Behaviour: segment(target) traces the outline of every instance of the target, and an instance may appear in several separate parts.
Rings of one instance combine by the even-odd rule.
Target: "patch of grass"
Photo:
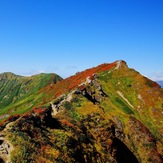
[[[64,104],[63,104],[66,110],[71,110],[72,108],[72,104],[70,102],[66,101],[65,100]]]
[[[116,102],[120,105],[123,111],[127,114],[134,114],[134,113],[122,100],[118,98],[116,98]]]

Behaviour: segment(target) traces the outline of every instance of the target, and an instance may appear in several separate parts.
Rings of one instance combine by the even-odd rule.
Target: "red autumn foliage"
[[[62,80],[58,82],[52,86],[50,86],[50,85],[45,88],[42,89],[41,92],[46,92],[46,94],[49,95],[43,98],[45,99],[41,100],[45,103],[48,102],[51,97],[57,98],[58,97],[63,94],[72,90],[79,86],[82,82],[85,82],[87,77],[92,77],[94,73],[95,74],[105,71],[109,70],[117,65],[117,64],[116,62],[109,64],[102,64],[96,67],[80,72],[73,76],[71,76],[64,80]]]
[[[154,82],[153,83],[153,87],[160,88],[160,85],[158,83]]]
[[[148,137],[147,141],[148,140],[150,142],[154,142],[156,140],[152,137]]]
[[[41,151],[45,151],[47,147],[48,146],[43,145],[42,147],[41,145]]]
[[[75,126],[67,120],[65,119],[63,119],[59,122],[61,122],[63,126],[65,126],[75,129]]]
[[[34,108],[31,110],[35,111],[33,112],[39,115],[44,113],[45,111],[45,109],[41,108]]]

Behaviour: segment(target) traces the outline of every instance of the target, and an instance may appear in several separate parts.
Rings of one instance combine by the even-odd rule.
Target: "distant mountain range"
[[[163,81],[156,81],[159,85],[163,88]]]
[[[51,163],[55,162],[70,163],[100,163],[104,162],[125,163],[139,163],[156,162],[161,163],[163,159],[163,89],[155,82],[143,76],[138,72],[128,67],[125,61],[118,61],[111,63],[105,63],[78,73],[63,80],[59,75],[53,74],[41,74],[30,77],[24,77],[9,73],[0,74],[0,117],[1,121],[0,126],[0,162],[44,162]]]

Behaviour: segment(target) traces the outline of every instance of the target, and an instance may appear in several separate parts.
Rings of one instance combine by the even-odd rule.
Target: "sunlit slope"
[[[81,72],[77,72],[76,74],[65,79],[51,86],[50,85],[44,88],[39,92],[41,92],[45,95],[42,101],[39,102],[41,102],[40,105],[43,105],[49,103],[49,101],[50,101],[60,96],[60,95],[68,93],[73,90],[77,88],[78,88],[79,85],[86,82],[86,80],[94,74],[107,71],[107,70],[111,70],[115,68],[117,65],[117,63],[115,62],[111,63],[107,63],[99,65],[99,66],[88,69]]]
[[[53,84],[62,79],[62,78],[55,74],[42,74],[36,75],[29,77],[25,77],[16,75],[12,73],[2,73],[4,74],[0,74],[0,114],[5,113],[7,112],[8,114],[21,111],[23,112],[23,110],[21,109],[27,110],[36,102],[38,97],[35,100],[34,94],[40,90],[42,88],[43,88],[48,85]],[[22,106],[24,108],[19,108]]]
[[[145,77],[144,77],[139,73],[132,69],[128,68],[125,62],[122,62],[120,68],[113,71],[104,72],[99,75],[99,81],[101,84],[105,93],[108,95],[108,100],[110,101],[106,104],[109,105],[115,105],[118,109],[122,109],[123,113],[133,116],[132,115],[136,117],[142,121],[148,126],[151,127],[153,126],[153,130],[157,125],[161,127],[159,129],[163,131],[162,129],[163,123],[162,119],[163,115],[163,95],[162,90],[158,84]]]

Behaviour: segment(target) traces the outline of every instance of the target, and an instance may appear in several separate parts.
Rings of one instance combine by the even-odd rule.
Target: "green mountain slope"
[[[62,79],[62,78],[55,74],[42,74],[36,75],[29,77],[25,77],[16,75],[12,73],[2,73],[4,74],[0,74],[0,93],[1,91],[0,98],[0,113],[2,116],[2,114],[7,112],[8,114],[17,112],[18,113],[23,112],[30,109],[37,99],[34,99],[34,94],[40,90],[42,88],[43,88],[48,85],[55,83],[60,80]],[[22,106],[22,108],[19,107]],[[3,117],[3,116],[0,117],[4,118]],[[28,102],[28,106],[27,104]]]
[[[156,83],[143,76],[134,70],[129,68],[124,61],[119,61],[109,64],[103,64],[79,73],[64,80],[58,82],[51,86],[47,86],[39,91],[34,95],[35,97],[42,95],[36,103],[34,108],[22,115],[16,115],[9,118],[0,125],[1,130],[0,137],[0,143],[8,154],[3,154],[0,150],[0,156],[4,161],[19,162],[46,162],[50,163],[57,162],[77,162],[86,163],[90,162],[97,163],[105,162],[118,163],[139,163],[156,162],[161,163],[163,156],[163,92],[161,87]],[[7,148],[4,144],[8,144]]]

